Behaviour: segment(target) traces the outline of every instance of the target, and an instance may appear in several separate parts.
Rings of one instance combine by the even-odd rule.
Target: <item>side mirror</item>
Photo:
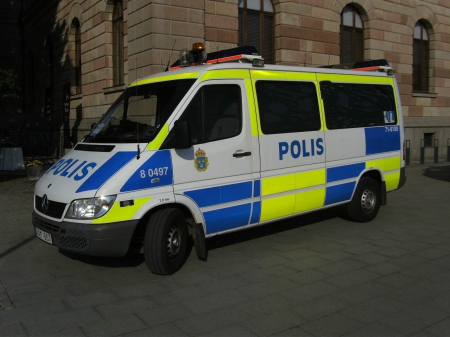
[[[175,147],[177,149],[187,149],[191,147],[192,145],[192,141],[191,134],[188,122],[186,121],[175,121],[174,126],[174,132],[176,144]]]

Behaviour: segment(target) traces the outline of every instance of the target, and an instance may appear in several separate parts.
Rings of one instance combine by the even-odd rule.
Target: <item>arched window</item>
[[[429,92],[429,36],[427,30],[423,24],[419,20],[414,27],[413,52],[413,91]]]
[[[274,13],[273,6],[270,0],[239,0],[238,3],[239,11],[238,15],[239,23],[239,30],[238,28],[239,39],[238,46],[250,45],[255,46],[261,55],[265,59],[265,63],[274,63]]]
[[[363,48],[363,26],[362,21],[360,16],[354,7],[350,5],[344,6],[341,16],[341,63],[346,63],[353,62],[362,61],[364,57]]]
[[[81,94],[82,81],[81,80],[81,29],[80,24],[77,18],[75,18],[72,22],[72,27],[75,31],[75,41],[74,39],[75,45],[75,93],[77,94]]]
[[[113,84],[116,85],[123,84],[124,80],[124,39],[123,34],[124,30],[123,15],[123,4],[122,0],[117,0],[114,7],[113,16]]]

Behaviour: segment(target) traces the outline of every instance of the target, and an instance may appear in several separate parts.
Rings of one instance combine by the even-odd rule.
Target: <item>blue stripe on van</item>
[[[327,168],[327,181],[328,183],[351,178],[358,177],[360,174],[365,168],[365,163],[356,163],[358,164],[353,164],[341,166],[337,167]]]
[[[345,201],[349,201],[351,199],[356,183],[357,182],[350,182],[348,183],[342,184],[334,186],[327,187],[326,190],[326,194],[325,205],[329,205]]]
[[[76,193],[92,190],[96,190],[99,188],[110,178],[118,171],[129,162],[132,158],[136,156],[136,151],[132,151],[128,152],[117,152],[88,178],[77,190]]]
[[[251,208],[251,204],[249,203],[247,204],[229,207],[222,209],[205,212],[204,216],[206,224],[206,234],[210,234],[240,227],[247,225],[249,221]]]
[[[205,207],[220,204],[220,187],[212,187],[210,188],[206,188],[198,190],[194,190],[185,192],[183,193],[188,196],[194,200],[200,208],[201,207]]]
[[[154,188],[164,186],[171,185],[173,181],[173,174],[170,150],[162,150],[156,152],[134,172],[120,190],[120,192],[127,192],[135,190]],[[144,178],[141,176],[143,172]]]
[[[236,201],[244,199],[252,198],[252,193],[253,183],[250,181],[247,182],[234,184],[221,186],[221,203],[224,203]]]
[[[246,199],[251,198],[253,193],[253,183],[250,181],[246,182],[227,185],[196,190],[188,191],[184,192],[184,194],[190,197],[197,203],[199,207],[205,207]]]
[[[261,209],[261,202],[259,201],[253,203],[252,215],[251,217],[250,224],[258,223],[260,221]]]
[[[260,197],[261,193],[261,181],[259,180],[255,180],[254,183],[254,188],[253,197]]]
[[[399,150],[401,149],[400,138],[400,130],[399,126],[383,126],[381,127],[365,128],[366,150],[366,155],[368,155],[386,152]]]

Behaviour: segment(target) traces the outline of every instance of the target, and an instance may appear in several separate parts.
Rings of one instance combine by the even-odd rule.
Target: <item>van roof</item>
[[[209,64],[185,67],[174,70],[153,74],[135,81],[130,84],[130,87],[155,82],[158,80],[165,80],[186,79],[190,78],[194,79],[202,76],[200,75],[207,71],[233,69],[243,69],[263,71],[302,72],[311,73],[334,74],[344,74],[358,76],[366,76],[385,77],[389,76],[386,72],[372,71],[360,71],[343,69],[323,68],[309,67],[265,64],[263,67],[255,67],[250,63],[246,63],[228,62],[230,63]]]

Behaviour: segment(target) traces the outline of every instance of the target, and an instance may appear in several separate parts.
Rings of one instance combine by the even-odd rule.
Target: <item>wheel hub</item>
[[[361,200],[361,204],[362,208],[365,213],[369,213],[372,211],[375,206],[376,202],[376,196],[373,190],[371,189],[366,189],[362,194]]]
[[[181,234],[179,230],[176,226],[172,226],[169,230],[167,238],[167,250],[169,258],[173,258],[174,257],[179,253],[181,246]]]

